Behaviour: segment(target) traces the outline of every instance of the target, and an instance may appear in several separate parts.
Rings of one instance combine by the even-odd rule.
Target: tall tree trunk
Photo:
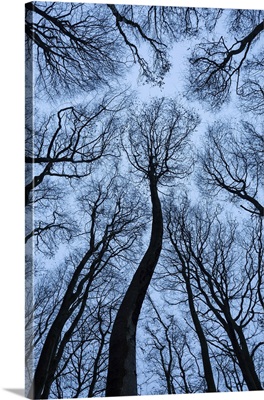
[[[154,175],[149,177],[152,206],[152,227],[149,245],[129,286],[121,304],[114,323],[110,339],[109,356],[109,361],[106,392],[106,396],[120,396],[137,395],[136,355],[136,332],[137,324],[140,312],[149,284],[158,261],[162,246],[163,230],[163,222],[162,211],[158,193],[156,180]]]
[[[187,288],[189,306],[196,333],[199,339],[200,345],[205,378],[207,385],[207,392],[215,392],[217,391],[215,383],[211,364],[210,359],[208,346],[206,338],[204,332],[194,305],[193,295],[189,277],[184,270],[183,274],[186,284],[186,290]]]

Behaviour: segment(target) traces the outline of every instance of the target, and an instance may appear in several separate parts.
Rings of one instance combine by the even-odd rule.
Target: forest
[[[26,327],[26,396],[35,399],[49,399],[251,391],[263,390],[264,385],[264,245],[263,241],[264,193],[264,74],[264,10],[57,2],[39,2],[25,4],[26,104],[25,165]]]

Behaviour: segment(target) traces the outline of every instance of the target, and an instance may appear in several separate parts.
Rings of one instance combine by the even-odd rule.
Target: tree
[[[262,172],[263,166],[263,137],[260,133],[259,129],[252,124],[247,122],[241,122],[238,134],[230,122],[229,124],[220,121],[208,128],[204,149],[199,156],[201,169],[198,173],[198,179],[204,191],[209,191],[213,193],[221,192],[228,195],[228,197],[232,202],[237,203],[241,201],[240,207],[253,215],[263,217],[264,213],[264,208],[261,202],[261,193],[263,182],[263,176]]]
[[[108,353],[109,335],[112,324],[112,319],[116,308],[119,303],[119,296],[115,289],[116,283],[114,276],[108,275],[108,280],[105,282],[101,281],[94,289],[91,297],[77,326],[70,339],[65,347],[62,358],[58,366],[53,384],[50,392],[52,397],[61,398],[67,397],[71,398],[88,397],[103,396],[105,388],[105,384],[107,368]]]
[[[32,2],[26,4],[26,48],[29,59],[33,59],[34,66],[37,70],[37,83],[39,88],[51,95],[66,92],[71,93],[75,92],[82,87],[83,90],[93,90],[108,84],[110,78],[118,77],[123,73],[126,67],[124,57],[117,56],[122,52],[121,39],[116,31],[114,26],[109,20],[109,14],[105,6],[77,3],[38,3]]]
[[[180,214],[178,210],[171,204],[166,215],[167,225],[167,229],[171,246],[173,250],[169,252],[168,258],[167,262],[177,270],[172,275],[179,274],[183,279],[188,300],[188,304],[195,331],[197,335],[200,344],[204,375],[206,381],[207,387],[206,391],[211,392],[216,392],[217,390],[210,358],[209,348],[204,330],[197,311],[195,301],[195,292],[192,286],[192,279],[193,279],[189,261],[185,254],[183,256],[177,236],[177,232],[183,229],[184,225],[184,216],[186,215],[188,208],[187,198],[182,204]]]
[[[67,3],[37,4],[33,2],[26,4],[26,36],[27,54],[29,58],[28,66],[30,70],[30,61],[33,57],[35,66],[38,70],[37,79],[38,87],[43,89],[43,94],[62,94],[65,90],[72,94],[79,90],[97,90],[103,86],[110,86],[110,82],[122,77],[134,63],[138,63],[140,75],[145,82],[157,85],[162,85],[166,73],[170,70],[171,64],[169,54],[171,43],[186,37],[191,37],[196,35],[203,22],[210,31],[221,14],[220,10],[210,10],[210,22],[208,22],[208,11],[203,9],[154,6],[150,7],[130,5]],[[141,44],[146,45],[152,54],[147,58],[141,48]],[[177,30],[173,29],[177,24]]]
[[[174,358],[173,347],[174,343],[172,341],[170,333],[172,324],[172,320],[167,323],[162,319],[161,315],[157,309],[149,296],[148,297],[148,301],[150,302],[153,309],[155,313],[155,317],[151,319],[151,323],[147,324],[145,328],[147,333],[149,334],[152,340],[152,345],[153,347],[150,351],[149,358],[148,362],[152,357],[152,363],[155,359],[155,366],[157,373],[157,375],[161,375],[161,382],[159,382],[160,389],[160,393],[176,394],[173,372],[174,368]],[[158,323],[158,330],[155,325],[156,320]],[[160,329],[162,332],[162,336],[160,337],[159,333]],[[163,389],[163,381],[165,381],[165,386]],[[144,352],[147,351],[145,347]],[[154,354],[157,353],[158,355]]]
[[[195,37],[204,26],[211,32],[221,14],[221,9],[210,10],[210,17],[208,17],[208,10],[188,7],[156,6],[112,5],[107,5],[116,19],[116,26],[125,43],[132,53],[134,61],[139,63],[140,69],[140,76],[148,83],[155,84],[161,86],[164,82],[164,78],[172,66],[169,52],[175,42]],[[139,42],[147,45],[151,52],[152,58],[147,60],[137,43]]]
[[[134,62],[138,62],[142,73],[147,80],[160,82],[170,66],[166,49],[166,45],[157,40],[155,36],[150,38],[141,26],[139,14],[147,9],[143,7],[131,7],[131,13],[125,5],[119,8],[114,5],[59,3],[45,4],[47,3],[37,4],[33,3],[26,3],[26,19],[27,53],[29,58],[33,57],[35,65],[38,69],[37,84],[47,93],[52,95],[54,91],[61,94],[65,91],[72,93],[77,90],[96,90],[100,87],[108,85],[110,81],[122,76]],[[154,68],[148,65],[151,61],[147,62],[140,53],[138,40],[146,42],[154,52]],[[127,50],[131,51],[131,58]]]
[[[84,177],[88,177],[100,164],[104,157],[115,157],[118,153],[118,149],[114,147],[115,133],[118,123],[117,114],[125,107],[126,99],[125,91],[121,93],[105,94],[95,102],[62,108],[57,112],[41,116],[37,112],[33,120],[29,114],[26,126],[26,150],[25,154],[26,168],[25,202],[26,208],[26,247],[28,256],[33,253],[33,240],[34,242],[34,251],[37,250],[49,257],[53,256],[59,244],[70,241],[76,230],[76,226],[66,206],[67,200],[72,193],[73,186]],[[28,277],[32,276],[33,272],[32,267],[33,262],[28,259]]]
[[[25,190],[26,198],[25,202],[26,208],[26,302],[27,306],[26,319],[27,341],[36,344],[35,340],[30,338],[34,331],[32,314],[35,306],[32,294],[34,290],[34,281],[37,277],[37,260],[41,260],[43,256],[47,259],[54,257],[61,247],[65,244],[65,255],[69,251],[70,243],[74,242],[78,231],[78,225],[72,216],[73,205],[68,202],[73,193],[74,180],[79,190],[78,183],[81,178],[90,176],[92,168],[96,168],[102,157],[116,156],[118,150],[113,150],[114,133],[117,125],[116,115],[124,106],[124,95],[119,96],[112,92],[110,96],[106,95],[99,99],[97,104],[92,104],[66,107],[55,113],[37,120],[36,115],[33,121],[28,114],[26,137],[26,186]]]
[[[79,233],[84,237],[84,244],[82,249],[75,250],[64,263],[64,269],[67,269],[67,275],[64,279],[64,293],[60,301],[58,310],[55,315],[47,333],[40,352],[30,393],[34,398],[47,398],[49,394],[51,385],[54,380],[56,371],[66,346],[83,315],[89,296],[95,281],[106,269],[111,268],[112,260],[121,256],[122,253],[128,251],[137,238],[141,228],[139,223],[140,214],[136,206],[138,199],[134,196],[133,200],[125,201],[126,189],[123,180],[121,190],[117,190],[120,183],[117,176],[107,180],[102,178],[99,182],[91,182],[91,187],[86,187],[86,193],[79,199],[85,206],[86,225],[84,231]],[[135,229],[130,229],[134,225]]]
[[[25,373],[26,377],[26,385],[25,392],[28,393],[30,388],[28,386],[32,381],[33,379],[35,356],[39,351],[39,347],[41,346],[54,317],[58,311],[63,293],[65,289],[64,283],[65,277],[65,272],[61,267],[48,272],[39,271],[40,279],[34,279],[37,281],[34,286],[34,292],[30,286],[26,292],[25,337],[26,335],[25,348],[25,365],[26,369]]]
[[[218,108],[228,101],[230,97],[231,88],[234,88],[237,94],[242,97],[245,102],[244,111],[250,103],[250,110],[257,110],[260,114],[262,109],[258,109],[258,105],[263,104],[263,93],[261,81],[261,74],[260,61],[262,57],[261,52],[255,56],[254,48],[263,31],[263,20],[264,16],[263,11],[253,10],[234,10],[227,13],[228,21],[228,28],[235,37],[231,43],[227,32],[217,34],[219,39],[212,39],[206,38],[203,42],[199,42],[195,47],[190,58],[190,70],[188,88],[189,86],[191,96],[209,103],[211,108]]]
[[[191,168],[190,163],[190,152],[187,158],[189,136],[198,124],[198,118],[178,105],[174,100],[154,99],[149,106],[143,106],[143,111],[131,112],[131,116],[126,123],[127,128],[123,133],[127,132],[127,139],[123,141],[124,149],[130,163],[146,182],[149,186],[152,214],[150,241],[123,299],[114,322],[110,340],[108,373],[106,391],[106,396],[127,395],[137,395],[136,362],[136,329],[141,308],[162,248],[163,232],[163,220],[162,209],[158,191],[158,185],[170,181],[174,178],[182,178],[188,176]]]
[[[31,199],[30,194],[34,188],[35,197],[38,198],[36,188],[48,177],[63,177],[67,179],[79,179],[88,175],[91,173],[91,164],[105,155],[110,146],[110,137],[113,142],[117,121],[116,115],[124,106],[125,101],[122,93],[117,95],[110,94],[112,96],[106,95],[96,103],[84,105],[66,107],[49,116],[44,118],[41,122],[37,122],[37,126],[28,125],[26,140],[26,177],[28,181],[25,188],[26,194],[26,205],[30,204]]]
[[[149,363],[148,374],[145,370],[144,377],[151,373],[150,381],[153,388],[149,393],[154,394],[165,394],[194,393],[200,390],[203,386],[203,379],[200,375],[200,370],[199,363],[193,347],[193,335],[188,326],[186,326],[174,314],[170,303],[163,298],[161,309],[161,299],[154,303],[148,294],[146,301],[144,321],[142,324],[144,330],[147,334],[141,344],[141,350],[144,356],[144,364]]]
[[[254,353],[263,343],[260,338],[260,332],[256,317],[258,309],[258,269],[251,263],[252,246],[243,249],[239,242],[237,222],[228,220],[225,225],[221,220],[219,213],[203,212],[197,207],[188,209],[182,210],[177,214],[180,218],[175,241],[177,253],[182,266],[183,262],[188,263],[192,279],[193,294],[198,298],[201,305],[201,315],[206,318],[206,324],[211,324],[207,331],[213,339],[209,342],[222,349],[228,357],[235,358],[240,369],[244,380],[249,390],[261,390],[262,386],[254,364]],[[240,278],[236,275],[239,268]]]

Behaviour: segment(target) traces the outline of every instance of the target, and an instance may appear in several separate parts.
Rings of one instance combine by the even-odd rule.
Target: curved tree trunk
[[[137,270],[134,275],[122,302],[116,317],[113,327],[110,340],[108,373],[106,391],[106,396],[120,396],[137,395],[136,356],[136,332],[137,324],[140,312],[149,284],[158,261],[162,246],[163,230],[163,224],[162,211],[157,189],[157,183],[154,175],[150,176],[149,175],[152,206],[152,226],[150,242],[146,252],[141,261]]]

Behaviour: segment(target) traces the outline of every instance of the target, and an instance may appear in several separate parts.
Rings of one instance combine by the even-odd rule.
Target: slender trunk
[[[34,377],[28,397],[36,399],[40,399],[47,381],[55,353],[56,353],[62,330],[66,322],[73,312],[75,308],[72,306],[80,293],[77,291],[74,293],[77,281],[81,272],[92,254],[90,249],[85,255],[77,267],[62,301],[62,303],[57,315],[50,328],[48,333],[39,358]],[[87,275],[87,281],[92,274],[91,269]]]
[[[229,311],[227,311],[225,316],[227,320],[226,330],[230,339],[242,373],[244,379],[249,390],[263,390],[261,383],[256,372],[254,364],[248,350],[248,348],[244,334],[241,327],[237,326],[230,315]],[[237,336],[238,334],[239,340],[238,342]]]
[[[230,310],[229,300],[228,296],[225,300],[225,303],[219,300],[214,287],[218,283],[214,281],[208,271],[204,268],[203,264],[200,260],[196,258],[196,260],[202,272],[204,273],[208,280],[208,283],[212,297],[218,306],[222,311],[225,317],[224,319],[214,307],[213,308],[211,302],[200,285],[199,286],[202,292],[206,299],[208,305],[222,325],[227,333],[230,340],[236,357],[244,379],[249,390],[263,390],[259,379],[257,375],[253,361],[249,353],[248,348],[244,334],[242,328],[237,325],[232,316]],[[238,341],[237,335],[240,339]]]
[[[163,368],[165,376],[166,382],[166,383],[168,394],[176,394],[171,373],[171,369],[169,366],[167,369],[163,362]]]
[[[93,275],[91,275],[89,279],[83,296],[81,300],[81,306],[76,316],[71,324],[69,328],[65,333],[62,340],[57,345],[53,356],[51,361],[49,370],[47,372],[47,377],[46,382],[43,388],[41,399],[48,399],[51,387],[51,386],[55,378],[55,374],[64,352],[64,350],[73,333],[73,332],[77,325],[80,319],[83,314],[85,306],[87,302],[89,292],[93,279]],[[78,303],[80,302],[76,302],[76,304]]]
[[[127,290],[116,317],[113,327],[110,340],[108,373],[106,391],[106,396],[120,396],[137,395],[136,356],[136,329],[139,316],[142,305],[162,248],[163,224],[162,211],[157,189],[157,184],[153,175],[150,179],[150,186],[152,206],[152,226],[150,242],[146,252],[141,261]]]
[[[101,336],[101,340],[99,348],[94,362],[93,369],[93,374],[91,382],[88,393],[88,398],[95,397],[94,394],[95,387],[98,379],[99,371],[99,365],[105,344],[106,334],[107,336],[107,331],[105,332],[104,333],[101,326],[99,329]]]
[[[263,388],[260,380],[256,372],[255,366],[251,356],[250,355],[246,340],[243,332],[240,326],[238,331],[237,329],[237,331],[240,341],[240,343],[247,366],[250,373],[251,378],[254,383],[252,389],[253,390],[263,390]]]
[[[207,385],[207,392],[217,392],[210,360],[209,351],[207,341],[204,332],[194,305],[193,294],[191,285],[190,280],[190,274],[187,268],[185,260],[182,255],[176,243],[172,237],[171,231],[169,230],[171,242],[175,250],[179,257],[182,267],[182,273],[186,286],[188,301],[192,319],[194,324],[196,333],[198,337],[201,349],[202,360],[203,364],[204,374]]]
[[[206,338],[204,334],[203,329],[196,311],[194,306],[193,295],[189,277],[183,267],[183,276],[185,280],[188,297],[189,306],[196,333],[200,342],[202,359],[205,378],[207,385],[207,392],[217,392],[216,386],[214,380],[210,359],[208,346]]]

